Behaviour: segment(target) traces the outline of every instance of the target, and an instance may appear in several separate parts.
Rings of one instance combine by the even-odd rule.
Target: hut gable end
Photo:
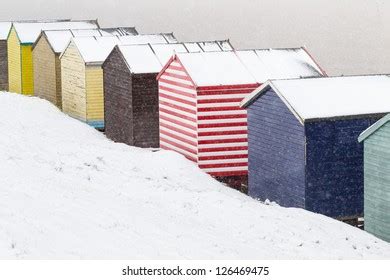
[[[77,48],[72,41],[64,52],[61,57],[61,69],[62,91],[62,103],[63,111],[80,120],[86,121],[86,85],[85,64]]]
[[[365,230],[390,243],[390,121],[390,115],[387,115],[368,129],[359,137],[360,141],[364,141],[364,206]]]
[[[47,36],[42,36],[38,42],[33,50],[33,66],[35,75],[34,76],[34,94],[39,97],[47,100],[61,108],[61,103],[59,103],[57,99],[56,74],[56,56],[51,47],[46,37]]]
[[[132,94],[132,76],[128,67],[118,47],[115,47],[103,65],[104,102],[105,120],[105,132],[108,137],[114,141],[125,143],[129,145],[134,145],[133,132],[133,117]]]
[[[175,55],[165,66],[158,76],[159,108],[160,134],[160,147],[164,149],[177,151],[193,161],[198,163],[198,138],[197,111],[197,93],[193,82],[185,69]]]
[[[248,112],[249,152],[249,178],[250,186],[249,193],[251,196],[260,198],[264,200],[269,199],[285,206],[305,207],[305,134],[303,125],[299,122],[286,105],[272,89],[269,89],[249,107]]]
[[[19,93],[22,91],[22,85],[21,87],[22,82],[21,59],[20,60],[21,54],[21,49],[20,42],[14,27],[12,27],[8,37],[7,43],[8,55],[8,67],[9,87],[9,91]]]

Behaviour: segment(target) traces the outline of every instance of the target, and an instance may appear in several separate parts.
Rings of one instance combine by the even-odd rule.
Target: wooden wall
[[[198,164],[201,169],[214,176],[247,176],[248,172],[248,146],[247,123],[247,110],[239,107],[240,103],[245,97],[259,86],[257,83],[250,85],[232,85],[228,86],[198,87],[197,94],[197,114],[198,136]]]
[[[133,115],[132,92],[132,76],[125,61],[117,47],[116,46],[103,65],[104,89],[105,131],[107,137],[114,141],[124,143],[130,145],[134,145],[133,130]]]
[[[21,93],[25,95],[33,95],[34,93],[34,87],[33,64],[32,49],[32,45],[22,45],[21,48],[21,57],[22,63],[21,61],[22,69],[22,91]]]
[[[132,83],[132,90],[133,98],[132,96],[133,115],[134,119],[133,123],[134,145],[138,147],[149,148],[155,148],[159,147],[159,105],[158,90],[157,73],[150,73],[148,74],[133,74]]]
[[[263,200],[267,199],[274,201],[283,206],[305,208],[305,136],[304,127],[280,99],[273,90],[269,90],[262,97],[257,99],[248,109],[248,118],[249,172],[248,176],[249,182],[248,194],[253,197]]]
[[[56,87],[56,91],[55,89],[56,95],[56,106],[62,110],[62,85],[61,78],[62,80],[61,69],[61,63],[60,56],[61,55],[57,54],[55,56],[55,65]]]
[[[112,140],[143,148],[155,148],[159,147],[159,125],[158,102],[158,92],[157,73],[136,74],[132,74],[118,48],[115,48],[107,59],[103,66],[104,79],[105,109],[105,134]]]
[[[72,117],[87,122],[87,114],[86,85],[86,81],[85,77],[86,69],[84,62],[74,43],[71,43],[65,51],[61,59],[61,73],[62,95],[62,103],[63,111]]]
[[[0,40],[0,91],[7,91],[8,89],[8,57],[7,52],[8,54],[7,47],[7,40]]]
[[[33,51],[34,78],[34,94],[39,97],[47,100],[54,104],[54,105],[59,106],[57,98],[56,70],[56,56],[49,44],[45,36],[41,36],[35,47]]]
[[[7,41],[8,56],[8,60],[9,90],[11,92],[18,93],[22,93],[22,77],[21,54],[21,48],[20,43],[14,28],[12,28],[9,37]]]
[[[198,147],[197,138],[198,134],[197,115],[197,100],[195,87],[189,88],[185,84],[190,78],[179,61],[173,61],[159,78],[158,82],[159,90],[159,107],[160,135],[160,147],[169,150],[173,150],[182,154],[194,162],[198,162]],[[176,81],[170,79],[171,73],[176,73],[177,77]]]
[[[367,128],[378,120],[378,117],[374,118],[347,119],[339,120],[328,120],[305,123],[306,141],[306,154],[307,158],[306,175],[306,209],[318,213],[333,217],[341,218],[348,217],[363,216],[363,145],[357,141],[359,135]]]
[[[86,93],[87,111],[87,123],[94,127],[98,129],[104,129],[104,99],[103,76],[103,71],[101,66],[86,66],[86,73],[85,71],[86,79],[86,88],[85,95]]]
[[[390,123],[387,122],[367,138],[364,142],[364,222],[365,230],[389,242],[390,242]]]

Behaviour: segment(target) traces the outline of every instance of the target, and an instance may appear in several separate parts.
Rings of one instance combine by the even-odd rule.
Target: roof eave
[[[254,102],[264,93],[272,87],[272,82],[270,81],[268,81],[264,83],[256,89],[250,94],[241,101],[240,106],[242,108],[246,108],[248,107]]]
[[[360,142],[364,141],[365,140],[369,137],[375,132],[388,122],[390,121],[390,114],[387,114],[386,116],[379,120],[375,123],[369,127],[359,135],[358,140]]]

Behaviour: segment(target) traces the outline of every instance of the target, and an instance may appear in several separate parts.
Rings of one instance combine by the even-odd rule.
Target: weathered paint
[[[100,129],[104,129],[104,100],[103,77],[103,71],[101,66],[86,66],[86,73],[85,71],[86,79],[86,89],[87,115],[87,123],[96,128]]]
[[[298,207],[305,208],[305,136],[304,127],[295,117],[278,97],[273,90],[269,90],[260,98],[255,101],[248,109],[249,157],[249,172],[248,176],[249,184],[249,195],[264,200],[268,199],[288,207]]]
[[[369,137],[364,140],[364,208],[365,230],[389,242],[390,242],[390,122],[387,122],[370,135]]]
[[[22,91],[21,93],[25,95],[33,95],[34,93],[34,86],[33,67],[32,48],[32,44],[28,45],[22,45],[21,48],[22,71]]]
[[[269,199],[287,207],[298,207],[333,217],[341,217],[359,216],[363,214],[363,146],[357,142],[358,135],[373,123],[378,117],[351,117],[347,119],[325,120],[301,123],[273,90],[269,89],[248,108],[249,152],[249,194],[262,200]]]
[[[57,80],[56,73],[57,69],[56,60],[56,55],[52,50],[45,36],[41,36],[40,39],[35,46],[33,50],[34,79],[34,94],[39,97],[47,100],[59,107],[62,104],[58,104],[57,95]]]
[[[8,57],[8,68],[9,92],[20,93],[22,92],[22,77],[21,54],[21,49],[20,42],[13,26],[12,28],[7,41]]]
[[[68,47],[61,58],[61,73],[62,95],[62,103],[63,111],[72,117],[80,120],[86,122],[87,120],[87,113],[86,86],[85,65],[83,60],[81,56],[73,42],[68,46]]]
[[[306,209],[315,212],[334,217],[363,216],[363,145],[357,141],[358,135],[366,129],[378,119],[376,118],[372,119],[368,118],[356,119],[332,120],[326,120],[315,122],[305,124],[307,161],[306,172]]]
[[[0,40],[0,91],[8,91],[8,55],[7,44],[7,40]]]

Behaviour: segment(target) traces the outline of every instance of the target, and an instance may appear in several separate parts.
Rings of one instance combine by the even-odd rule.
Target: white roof
[[[182,55],[179,58],[182,63],[193,79],[198,86],[225,85],[263,83],[270,79],[282,79],[306,77],[318,77],[323,75],[323,73],[310,56],[303,48],[289,49],[247,50],[231,52],[228,54],[220,51],[213,53],[194,54]],[[216,44],[204,44],[203,47],[210,50],[215,48],[219,45],[223,49],[228,49],[229,43],[222,44],[217,42]]]
[[[85,63],[103,63],[114,47],[118,44],[120,44],[120,39],[116,36],[106,36],[102,37],[75,37],[71,39],[74,43],[79,51]]]
[[[139,35],[129,36],[123,37],[122,43],[125,44],[146,44],[171,43],[178,42],[173,40],[174,37],[171,37],[171,34],[141,34],[143,35]]]
[[[145,44],[164,41],[167,45],[168,42],[164,34],[149,34],[147,35],[139,35],[117,36],[90,37],[76,37],[72,39],[79,51],[85,62],[86,63],[103,63],[108,56],[112,50],[116,45],[130,45]]]
[[[112,28],[108,29],[80,29],[58,30],[49,30],[43,31],[47,38],[49,43],[53,49],[57,53],[62,53],[66,48],[69,43],[70,39],[74,37],[93,37],[112,36],[116,34],[124,34],[120,31],[124,28]]]
[[[10,29],[12,25],[12,22],[0,22],[0,40],[6,40],[8,36]]]
[[[186,42],[184,43],[189,52],[201,52],[222,51],[231,51],[234,49],[233,48],[228,40],[224,40],[220,41],[210,41],[190,42]]]
[[[86,29],[82,30],[78,29],[80,30],[61,30],[43,31],[49,43],[53,49],[55,53],[60,53],[64,51],[72,37],[95,36],[99,37],[102,36],[110,36],[112,35],[104,31],[102,31],[98,29]]]
[[[163,67],[175,53],[187,53],[188,51],[186,47],[182,43],[178,43],[176,44],[155,44],[151,45],[152,48],[155,54],[160,62]],[[160,68],[159,72],[162,69]]]
[[[176,44],[153,44],[131,45],[120,45],[119,48],[129,67],[132,73],[159,73],[163,67],[174,53],[180,53],[187,52],[186,47],[181,42]]]
[[[97,23],[93,21],[59,21],[55,22],[22,22],[13,24],[15,28],[21,43],[34,43],[39,36],[42,30],[53,30],[76,29],[94,29],[98,28]]]
[[[318,77],[323,75],[321,70],[306,51],[302,48],[291,48],[289,49],[275,49],[257,50],[237,51],[237,54],[244,63],[259,82],[262,83],[268,80],[275,79],[290,79],[304,77]]]
[[[255,79],[244,65],[239,59],[235,53],[230,51],[224,52],[222,51],[217,52],[189,53],[177,54],[179,59],[197,86],[211,86],[224,85],[247,84],[254,84],[257,82]]]
[[[320,78],[285,80],[273,80],[268,83],[281,98],[298,116],[302,120],[327,118],[360,115],[384,113],[390,112],[390,78],[386,76],[354,76],[352,77],[342,77]],[[266,85],[260,89],[256,90],[249,96],[243,100],[242,105],[245,107],[249,105],[268,89]]]
[[[162,68],[161,64],[149,45],[123,45],[119,47],[119,51],[120,50],[128,66],[132,73],[138,73],[136,74],[145,73],[158,73]]]
[[[221,50],[222,49],[217,42],[192,42],[190,43],[176,43],[152,44],[130,45],[120,45],[119,49],[124,57],[132,73],[158,73],[174,54],[182,53],[195,52],[201,52],[205,51],[199,46],[204,45],[212,44],[216,46]],[[210,50],[210,48],[205,48],[205,50]]]
[[[191,52],[202,52],[202,50],[198,43],[196,42],[187,42],[183,43],[190,53]]]

